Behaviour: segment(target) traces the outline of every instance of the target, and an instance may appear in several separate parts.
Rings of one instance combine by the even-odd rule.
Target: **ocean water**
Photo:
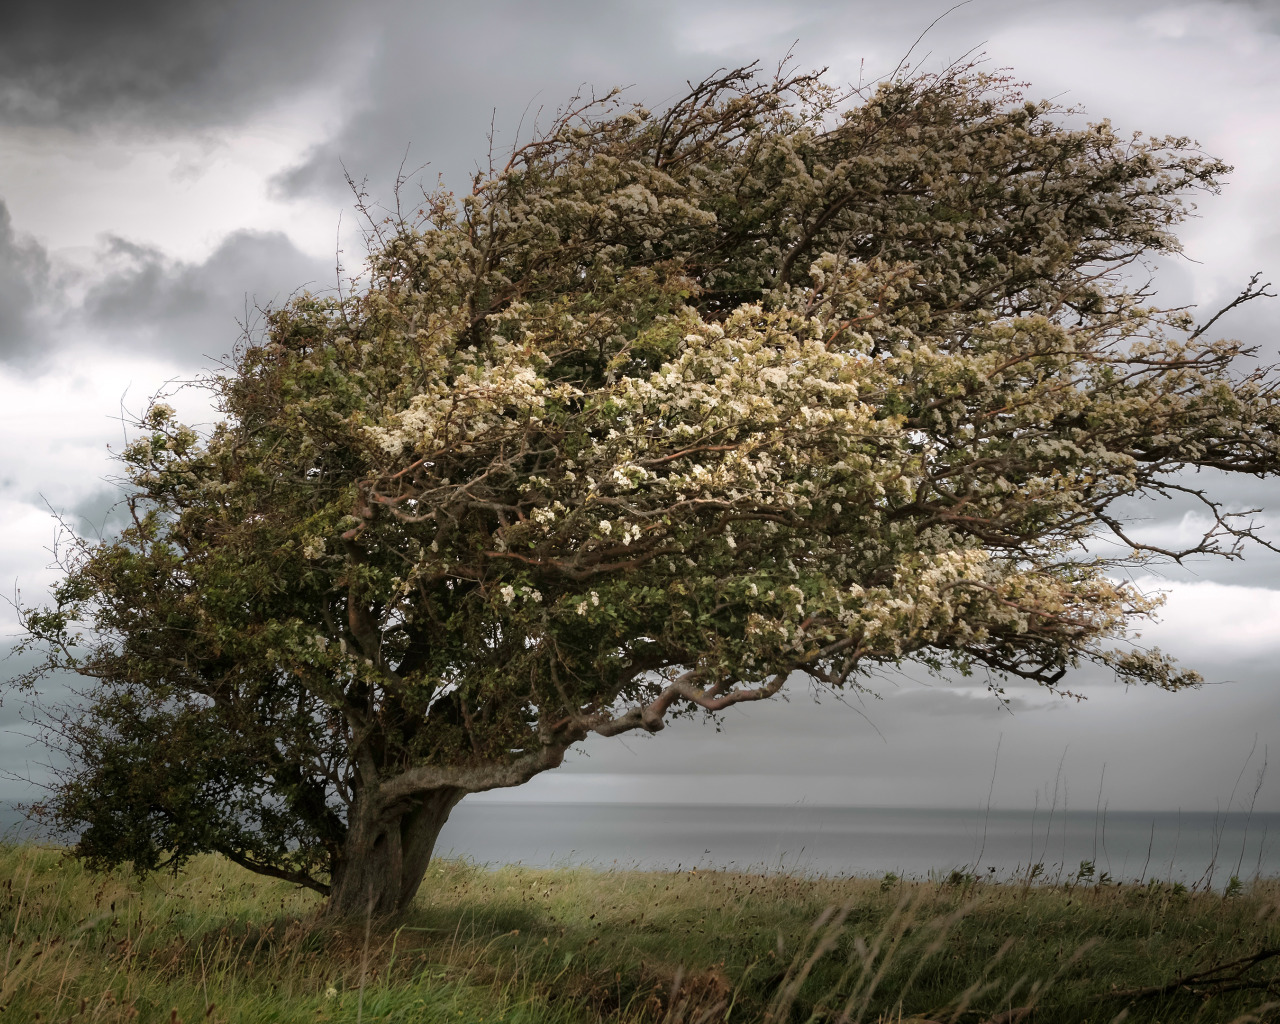
[[[1191,812],[978,811],[789,806],[723,806],[462,802],[441,833],[437,852],[486,864],[583,865],[602,868],[687,869],[695,867],[837,876],[894,874],[918,878],[944,876],[957,869],[1004,880],[1024,877],[1039,864],[1038,878],[1053,879],[1076,875],[1083,860],[1092,862],[1097,876],[1105,872],[1116,881],[1152,880],[1223,885],[1236,873],[1243,879],[1280,876],[1280,814]]]
[[[943,810],[801,806],[679,805],[501,802],[476,800],[460,803],[441,834],[436,853],[492,866],[514,863],[536,866],[582,865],[603,869],[721,869],[834,876],[944,877],[956,869],[1002,880],[1023,878],[1038,864],[1037,878],[1049,880],[1070,878],[1086,860],[1116,881],[1159,880],[1221,887],[1236,873],[1244,880],[1280,876],[1280,814],[1199,812]],[[16,839],[28,834],[10,808],[0,808],[0,833]]]

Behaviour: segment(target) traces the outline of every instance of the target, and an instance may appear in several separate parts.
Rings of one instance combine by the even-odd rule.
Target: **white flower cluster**
[[[326,553],[326,542],[324,538],[320,537],[311,537],[306,540],[301,553],[308,560],[315,560],[320,558]]]
[[[523,584],[518,588],[508,584],[499,588],[499,593],[505,604],[512,605],[518,597],[527,602],[540,603],[543,599],[543,594],[537,589]]]

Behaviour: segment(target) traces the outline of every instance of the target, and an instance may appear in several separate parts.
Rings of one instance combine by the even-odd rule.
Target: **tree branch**
[[[1261,276],[1261,272],[1255,272],[1251,277],[1248,283],[1235,298],[1219,310],[1207,321],[1195,329],[1188,339],[1193,341],[1205,333],[1216,322],[1229,311],[1252,300],[1263,297],[1276,297],[1276,293],[1266,291],[1271,287],[1270,281],[1258,287],[1257,283]]]
[[[218,847],[217,851],[234,863],[251,871],[288,881],[303,887],[309,888],[327,897],[330,893],[330,886],[320,882],[301,872],[291,871],[258,861],[225,847]]]
[[[613,736],[639,728],[652,733],[665,728],[665,715],[677,700],[683,700],[709,711],[719,711],[739,703],[763,700],[773,696],[781,689],[792,669],[777,673],[768,683],[761,686],[734,690],[726,689],[723,681],[701,691],[691,682],[697,676],[694,670],[687,671],[668,684],[652,702],[633,708],[621,715],[603,718],[588,725],[589,730],[601,736]]]

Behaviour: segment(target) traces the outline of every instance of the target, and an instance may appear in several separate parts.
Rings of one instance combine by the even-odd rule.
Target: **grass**
[[[315,895],[241,870],[216,857],[199,858],[184,873],[138,880],[126,871],[94,876],[53,848],[0,846],[0,928],[5,938],[0,980],[0,1022],[389,1022],[503,1022],[529,1024],[889,1021],[1050,1022],[1280,1020],[1280,883],[1262,881],[1225,895],[1166,885],[1134,886],[986,884],[961,875],[944,882],[905,882],[895,879],[815,879],[716,872],[604,872],[579,869],[483,868],[455,861],[433,864],[413,913],[393,926],[358,923],[338,928],[318,920]]]

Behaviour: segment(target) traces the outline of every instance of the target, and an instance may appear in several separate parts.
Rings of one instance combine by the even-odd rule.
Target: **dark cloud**
[[[658,106],[683,86],[725,64],[777,60],[795,44],[800,66],[832,65],[841,74],[856,74],[863,56],[869,76],[889,72],[931,22],[943,15],[912,53],[912,63],[945,63],[981,46],[992,34],[1018,20],[1033,21],[1069,12],[1076,19],[1104,9],[1101,0],[975,0],[950,12],[947,0],[910,0],[894,5],[848,4],[825,0],[788,4],[724,0],[627,2],[484,0],[463,4],[384,0],[349,6],[333,0],[286,0],[265,4],[247,0],[213,0],[192,4],[137,0],[105,5],[85,0],[10,5],[0,39],[0,123],[83,128],[124,122],[163,132],[231,124],[312,87],[342,87],[333,100],[340,128],[276,182],[284,194],[342,191],[341,160],[355,173],[389,183],[406,149],[458,188],[488,148],[487,131],[494,117],[499,152],[510,143],[528,103],[553,109],[583,85],[599,89],[633,84],[635,97]],[[1131,15],[1161,8],[1160,0],[1132,0]]]
[[[34,240],[15,233],[6,204],[0,200],[0,361],[21,361],[30,357],[34,349],[40,347],[40,311],[49,304],[51,283],[50,260],[44,248]]]
[[[915,40],[950,4],[919,0],[892,5],[851,5],[824,0],[786,5],[740,0],[679,5],[671,0],[609,4],[580,0],[535,5],[503,0],[432,6],[405,0],[385,0],[386,18],[395,28],[380,35],[348,117],[336,132],[275,181],[282,195],[343,193],[342,166],[358,177],[368,175],[375,194],[389,186],[410,145],[409,167],[428,163],[427,181],[441,173],[451,189],[465,189],[475,168],[488,160],[490,126],[494,129],[494,152],[500,156],[510,148],[520,129],[526,138],[541,107],[544,119],[581,90],[600,94],[618,86],[628,87],[627,98],[659,108],[685,93],[688,81],[757,60],[767,72],[790,51],[799,70],[830,66],[835,80],[858,75],[860,57],[867,57],[866,75],[889,74]],[[984,42],[994,19],[1046,4],[1017,4],[1010,0],[979,0],[973,8],[962,8],[936,25],[911,59],[936,64],[952,61]]]
[[[428,181],[441,172],[452,189],[464,189],[476,164],[487,160],[489,125],[495,126],[495,152],[507,151],[523,118],[525,132],[540,105],[551,112],[584,85],[599,91],[631,85],[630,98],[658,107],[681,94],[687,79],[696,80],[720,68],[760,60],[767,67],[792,50],[801,69],[829,66],[834,80],[885,76],[904,58],[917,67],[938,67],[969,55],[980,56],[988,39],[1020,22],[1036,26],[1064,16],[1076,22],[1115,13],[1114,5],[1100,0],[974,0],[955,9],[947,0],[911,0],[893,5],[840,3],[827,0],[782,4],[753,0],[598,4],[584,0],[532,5],[510,0],[478,0],[469,4],[431,5],[411,0],[382,0],[375,17],[386,28],[368,40],[374,48],[346,117],[336,132],[275,181],[281,194],[342,194],[342,165],[359,177],[369,175],[375,194],[389,186],[410,144],[410,167],[429,162]],[[1131,0],[1123,14],[1133,18],[1169,7],[1160,0]],[[1014,72],[1035,74],[1034,53]]]
[[[464,190],[477,163],[487,159],[489,126],[495,126],[495,150],[500,153],[510,146],[523,115],[527,133],[541,105],[552,111],[582,87],[603,92],[615,86],[632,86],[635,98],[657,102],[686,82],[718,67],[717,58],[692,56],[676,45],[673,11],[668,4],[600,4],[585,0],[569,0],[554,6],[492,1],[449,5],[395,4],[396,30],[383,34],[361,84],[362,101],[334,136],[305,155],[298,165],[276,180],[282,194],[343,193],[342,165],[358,176],[369,175],[376,193],[391,183],[408,145],[412,167],[429,162],[427,180],[442,172],[451,187]]]
[[[72,336],[108,335],[117,351],[144,351],[161,354],[184,366],[194,366],[230,351],[245,324],[253,325],[260,309],[281,303],[298,291],[324,292],[336,283],[335,262],[316,259],[302,252],[283,233],[242,230],[228,235],[205,261],[196,264],[173,259],[158,249],[117,237],[109,238],[98,255],[98,268],[92,276],[57,263],[40,243],[16,231],[5,203],[0,200],[0,362],[29,367],[40,363]]]
[[[302,253],[284,234],[246,231],[231,233],[202,264],[172,260],[160,251],[118,238],[109,239],[105,257],[115,267],[89,290],[79,314],[88,328],[108,332],[122,348],[158,352],[183,365],[198,365],[231,351],[245,324],[253,325],[259,309],[282,303],[297,291],[324,292],[336,283],[335,266]]]
[[[87,0],[45,0],[39,3],[7,3],[0,40],[0,121],[15,124],[87,126],[100,124],[104,118],[161,127],[179,123],[188,127],[233,120],[319,78],[340,76],[343,57],[360,25],[360,7],[325,0],[303,3],[260,3],[253,0],[204,0],[198,3],[176,3],[165,0],[129,0],[109,4]]]

